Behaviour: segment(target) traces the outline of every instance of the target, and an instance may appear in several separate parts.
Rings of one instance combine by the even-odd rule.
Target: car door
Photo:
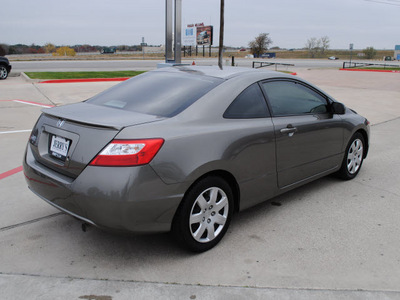
[[[258,84],[254,83],[245,89],[237,96],[226,110],[223,117],[226,121],[225,124],[230,128],[234,128],[230,141],[230,145],[226,147],[224,157],[228,158],[231,171],[240,185],[240,192],[241,198],[240,209],[244,209],[252,206],[276,195],[277,189],[276,183],[277,181],[275,156],[275,139],[274,128],[270,114],[263,94]]]
[[[322,94],[311,87],[299,81],[286,79],[263,81],[261,85],[266,95],[272,116],[274,127],[276,142],[277,175],[279,188],[284,188],[322,174],[327,173],[337,167],[341,160],[341,152],[343,140],[343,130],[342,119],[337,115],[331,113],[328,97]]]

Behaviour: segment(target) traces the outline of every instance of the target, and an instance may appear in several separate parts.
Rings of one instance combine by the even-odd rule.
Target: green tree
[[[367,47],[367,48],[363,50],[363,54],[364,53],[366,58],[368,59],[372,59],[376,56],[377,52],[373,47]]]
[[[256,56],[259,56],[265,52],[268,48],[271,43],[272,45],[272,41],[270,37],[269,38],[269,33],[260,33],[253,41],[249,42],[249,45],[251,53]]]

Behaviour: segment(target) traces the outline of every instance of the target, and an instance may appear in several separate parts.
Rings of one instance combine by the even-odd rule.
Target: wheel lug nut
[[[211,216],[214,216],[215,214],[215,212],[213,212],[212,211]]]
[[[211,221],[211,219],[209,219],[208,218],[207,223],[210,223]]]

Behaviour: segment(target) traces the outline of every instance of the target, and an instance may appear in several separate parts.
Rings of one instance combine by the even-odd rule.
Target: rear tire
[[[341,168],[338,172],[337,175],[341,178],[345,180],[349,180],[355,178],[359,172],[363,163],[365,142],[363,135],[357,131],[350,140],[348,145],[346,148],[345,155],[342,164]]]
[[[233,207],[234,203],[232,190],[229,184],[221,178],[216,176],[211,176],[200,180],[191,187],[185,196],[175,216],[172,226],[172,231],[176,239],[183,247],[195,252],[203,252],[209,250],[219,243],[228,229],[233,212]]]
[[[8,76],[8,71],[6,67],[7,66],[1,65],[0,66],[0,80],[3,80],[7,78]]]

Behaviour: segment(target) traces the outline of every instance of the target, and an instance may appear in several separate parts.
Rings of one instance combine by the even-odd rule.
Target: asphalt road
[[[27,189],[23,173],[19,169],[30,131],[40,113],[39,105],[67,104],[83,100],[116,83],[101,83],[42,84],[26,82],[20,77],[12,77],[0,82],[0,211],[0,299],[156,299],[329,299],[400,299],[400,184],[400,141],[397,137],[400,124],[400,74],[386,73],[348,72],[335,70],[301,69],[298,75],[321,87],[337,99],[366,116],[372,123],[370,152],[358,177],[351,181],[344,182],[332,177],[326,177],[274,199],[275,205],[265,203],[236,215],[226,236],[216,248],[201,254],[187,253],[176,246],[168,234],[136,236],[122,236],[106,233],[94,228],[82,233],[78,221],[57,211]]]
[[[165,61],[159,60],[115,60],[109,61],[97,60],[89,61],[73,60],[71,61],[12,61],[11,63],[13,67],[12,72],[13,73],[32,71],[103,71],[126,70],[149,70],[157,68],[157,63],[162,63]],[[338,68],[342,67],[343,61],[339,60],[317,59],[242,59],[235,59],[235,65],[242,67],[252,67],[252,61],[259,61],[275,63],[293,64],[293,67],[279,66],[280,70],[287,70],[295,71],[299,69]],[[207,59],[183,59],[182,63],[192,64],[194,60],[197,65],[217,65],[217,59],[213,58],[209,58]],[[231,65],[231,60],[226,58],[224,61],[224,65]],[[388,62],[391,64],[395,64],[400,65],[400,62]],[[383,61],[377,61],[373,63],[383,64]],[[273,69],[276,67],[267,67]]]

